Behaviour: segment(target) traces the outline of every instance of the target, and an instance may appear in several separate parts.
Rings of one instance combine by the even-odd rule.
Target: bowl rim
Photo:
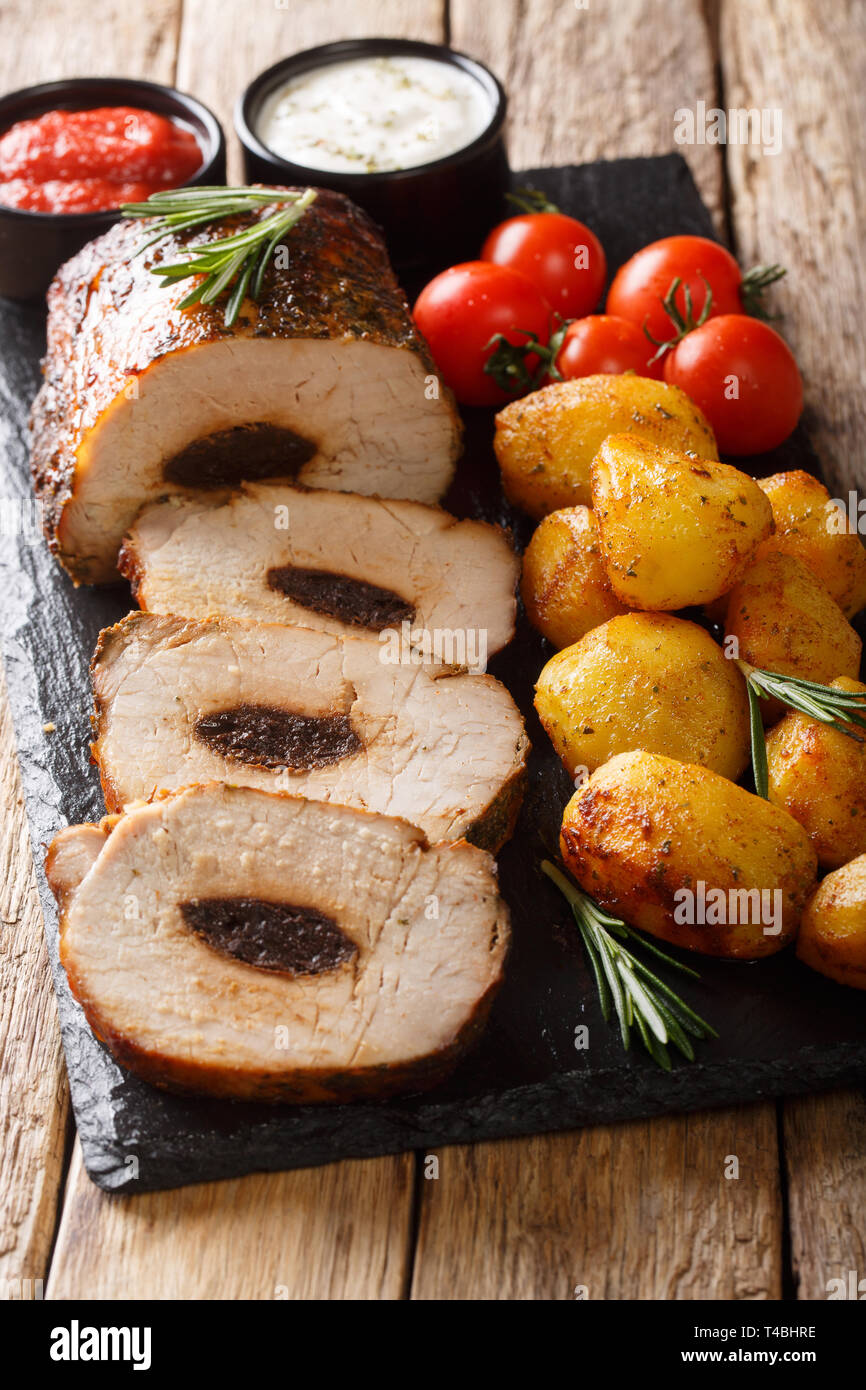
[[[209,174],[225,154],[225,135],[218,116],[198,98],[175,87],[141,78],[102,76],[63,78],[32,85],[0,95],[0,134],[10,127],[3,121],[6,106],[35,99],[38,104],[56,94],[60,99],[65,92],[73,98],[76,90],[96,92],[127,87],[129,91],[143,93],[142,109],[153,110],[155,114],[167,114],[146,105],[147,93],[157,93],[173,101],[198,121],[208,143],[201,166],[192,177],[178,187],[193,186]],[[45,225],[49,223],[62,227],[81,227],[89,220],[93,226],[110,225],[119,218],[119,208],[84,212],[55,212],[17,208],[0,204],[0,216],[14,218]],[[73,110],[89,108],[83,105],[57,108]],[[19,114],[13,122],[28,119],[27,114]],[[53,108],[47,106],[40,114]]]
[[[330,42],[300,51],[278,61],[255,76],[236,100],[234,115],[235,131],[244,149],[277,170],[284,169],[311,176],[305,181],[315,184],[317,178],[347,189],[368,187],[375,183],[389,184],[416,179],[470,161],[499,138],[507,115],[508,97],[501,81],[483,62],[449,45],[405,38],[367,36]],[[355,172],[322,170],[287,159],[274,152],[256,133],[254,122],[262,104],[283,78],[360,56],[365,54],[418,56],[452,64],[467,72],[485,88],[491,98],[491,117],[483,131],[470,143],[438,159],[404,169]]]

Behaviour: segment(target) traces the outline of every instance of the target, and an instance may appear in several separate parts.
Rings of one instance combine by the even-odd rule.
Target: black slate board
[[[383,1104],[290,1108],[180,1098],[157,1091],[123,1071],[92,1036],[57,964],[56,910],[42,872],[43,849],[63,822],[97,819],[103,813],[97,777],[88,760],[89,660],[99,628],[116,621],[131,606],[127,586],[75,591],[39,539],[1,535],[2,639],[74,1107],[85,1162],[92,1179],[105,1189],[149,1190],[250,1172],[309,1166],[338,1159],[556,1129],[800,1092],[866,1080],[866,1025],[862,994],[834,985],[800,966],[791,951],[755,965],[703,960],[701,981],[684,989],[689,999],[720,1030],[720,1040],[701,1046],[698,1061],[663,1074],[641,1051],[625,1056],[615,1031],[603,1025],[585,964],[558,895],[536,869],[545,846],[555,845],[561,810],[572,789],[536,720],[531,703],[532,682],[551,651],[523,620],[513,645],[490,665],[524,709],[533,746],[528,797],[514,839],[500,855],[501,886],[513,914],[514,940],[506,981],[481,1044],[446,1085],[428,1095]],[[520,173],[515,182],[531,182],[598,231],[613,269],[647,241],[680,231],[712,235],[712,224],[680,156],[671,156]],[[0,304],[0,403],[5,461],[3,533],[10,532],[10,504],[29,497],[25,424],[27,407],[37,388],[45,318],[40,308]],[[453,510],[510,524],[523,545],[532,527],[503,502],[490,445],[490,415],[468,411],[467,452],[448,502]],[[773,456],[751,461],[757,475],[795,466],[819,471],[805,434],[801,431]],[[575,1028],[589,1025],[590,1047],[576,1051]]]

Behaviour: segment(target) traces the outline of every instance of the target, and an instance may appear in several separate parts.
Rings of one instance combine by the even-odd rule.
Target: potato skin
[[[713,432],[704,416],[679,388],[651,379],[625,375],[595,375],[551,384],[504,407],[497,415],[494,445],[507,498],[537,520],[556,510],[591,502],[590,464],[606,435],[626,431],[661,445],[715,459],[719,456]]]
[[[736,780],[748,763],[750,743],[748,698],[744,679],[735,663],[726,659],[716,641],[700,626],[668,615],[633,613],[613,618],[552,658],[543,669],[536,686],[535,703],[541,722],[572,779],[581,768],[591,773],[616,754],[638,749],[704,765],[726,777]]]
[[[766,496],[751,478],[729,465],[662,448],[629,434],[611,434],[602,444],[591,466],[592,500],[602,544],[602,554],[613,591],[624,604],[644,610],[667,611],[708,602],[726,593],[750,564],[758,545],[772,531],[772,509]]]
[[[565,810],[560,845],[565,863],[582,887],[608,909],[632,925],[670,943],[713,956],[752,960],[778,952],[793,938],[816,877],[816,857],[805,831],[785,812],[708,769],[640,751],[618,755],[600,768],[574,795]],[[781,929],[777,935],[765,933],[756,901],[749,910],[742,898],[734,915],[750,919],[719,924],[681,921],[683,892],[700,893],[699,883],[727,894],[752,890],[781,894]]]
[[[835,869],[866,853],[866,745],[797,711],[789,711],[767,735],[767,745],[770,800],[787,810],[807,831],[822,867]],[[847,677],[832,681],[833,688],[866,694],[866,686]]]
[[[862,990],[866,988],[866,855],[861,855],[852,862],[827,875],[808,902],[802,920],[796,948],[797,955],[804,964],[841,984]]]
[[[615,616],[627,611],[612,593],[601,557],[598,531],[592,511],[583,505],[551,513],[538,526],[523,557],[521,593],[530,623],[558,649],[578,641],[586,633]]]
[[[828,489],[817,479],[802,470],[772,475],[757,482],[771,502],[776,532],[760,546],[759,555],[775,551],[792,555],[799,559],[820,579],[848,619],[866,606],[866,551],[857,533],[850,530],[847,517],[843,514],[831,517],[827,510],[831,500]],[[838,523],[839,529],[828,529],[828,518]]]
[[[795,556],[772,552],[756,560],[731,592],[726,617],[726,634],[737,639],[739,657],[760,668],[825,684],[842,675],[855,680],[859,673],[862,643],[820,580]],[[773,722],[784,714],[784,708],[773,700],[761,701],[765,722]]]

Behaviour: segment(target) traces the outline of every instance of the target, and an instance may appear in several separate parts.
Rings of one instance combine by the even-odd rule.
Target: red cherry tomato
[[[576,320],[569,325],[555,361],[555,366],[563,378],[568,379],[598,374],[618,374],[631,370],[641,376],[662,379],[662,361],[649,364],[655,350],[640,328],[627,320],[608,315],[595,315]]]
[[[650,244],[638,252],[619,269],[610,286],[605,307],[608,314],[626,318],[642,328],[645,324],[653,338],[661,342],[674,337],[674,327],[662,303],[676,277],[683,281],[673,298],[682,316],[686,314],[685,287],[689,288],[695,322],[700,318],[706,299],[706,282],[712,290],[712,300],[708,318],[744,312],[740,289],[744,277],[734,257],[718,243],[699,236],[683,235],[665,238]]]
[[[801,376],[792,353],[778,333],[762,321],[740,314],[715,317],[685,336],[664,358],[664,380],[681,388],[706,415],[715,432],[720,452],[736,456],[763,452],[779,445],[791,434],[801,414],[803,399]]]
[[[560,212],[539,212],[519,215],[500,223],[488,236],[481,251],[482,260],[509,267],[527,276],[544,296],[553,310],[563,318],[576,318],[592,313],[599,303],[607,273],[606,258],[601,243],[592,231],[581,222]]]
[[[493,335],[502,334],[510,343],[524,345],[533,333],[542,344],[548,343],[550,316],[550,305],[528,278],[514,270],[482,260],[455,265],[435,277],[422,291],[414,307],[415,324],[427,342],[441,376],[461,403],[469,405],[500,405],[512,398],[483,369],[494,348],[488,346]]]

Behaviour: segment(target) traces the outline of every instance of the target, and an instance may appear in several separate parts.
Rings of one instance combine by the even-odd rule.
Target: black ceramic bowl
[[[80,110],[103,106],[132,105],[173,119],[193,131],[203,152],[203,165],[188,184],[224,183],[225,179],[225,142],[221,126],[214,115],[198,101],[174,89],[142,80],[119,78],[77,78],[46,83],[17,91],[0,98],[0,133],[18,121],[37,117],[53,109]],[[0,207],[0,295],[20,301],[43,295],[58,267],[87,242],[108,229],[120,215],[115,211],[57,214]]]
[[[251,182],[323,186],[342,192],[364,208],[383,229],[392,258],[400,269],[437,270],[454,261],[477,257],[486,232],[500,217],[509,174],[503,131],[507,104],[506,94],[494,74],[478,61],[442,45],[400,39],[364,38],[326,44],[288,57],[257,76],[241,96],[235,113],[235,126],[244,149],[246,178]],[[265,101],[279,86],[302,73],[325,65],[370,56],[426,57],[458,66],[481,84],[490,99],[491,119],[479,138],[458,151],[436,161],[403,170],[371,173],[348,173],[319,170],[291,162],[272,152],[257,135],[257,122]]]

